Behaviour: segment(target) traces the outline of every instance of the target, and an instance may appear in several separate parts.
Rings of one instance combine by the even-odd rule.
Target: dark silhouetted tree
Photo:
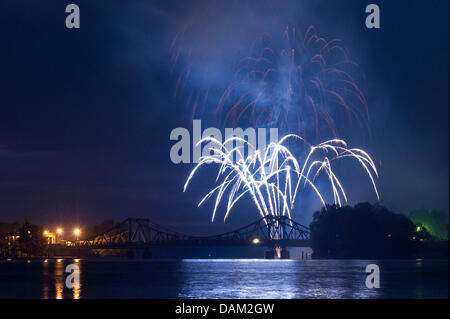
[[[340,207],[330,205],[314,213],[312,222],[310,226],[311,232],[311,244],[315,258],[397,258],[410,256],[419,241],[414,223],[402,214],[394,214],[381,205],[372,205],[368,203],[362,203],[352,207],[348,206]]]
[[[19,232],[20,237],[18,241],[20,251],[28,257],[33,256],[42,256],[45,250],[46,243],[46,239],[43,235],[43,228],[37,225],[31,224],[26,220],[21,226]]]

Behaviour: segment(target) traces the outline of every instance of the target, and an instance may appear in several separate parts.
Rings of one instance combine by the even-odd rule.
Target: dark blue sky
[[[168,135],[174,127],[189,127],[190,113],[182,99],[174,98],[178,70],[170,68],[170,46],[177,33],[191,21],[185,40],[192,50],[191,61],[194,74],[206,66],[214,71],[208,78],[194,77],[190,88],[200,89],[208,85],[220,89],[229,80],[233,66],[257,36],[266,33],[273,37],[281,35],[287,23],[304,27],[314,25],[319,33],[327,38],[341,38],[366,77],[361,85],[368,100],[373,139],[365,138],[359,130],[347,129],[345,138],[367,150],[375,160],[380,172],[379,186],[382,204],[395,211],[405,213],[418,208],[440,209],[448,213],[449,158],[448,41],[448,1],[267,1],[75,1],[81,8],[81,30],[68,30],[64,26],[66,1],[44,2],[15,0],[0,2],[1,66],[0,101],[0,220],[18,221],[28,218],[43,224],[83,225],[108,218],[145,217],[183,231],[210,233],[231,228],[257,218],[256,211],[245,202],[234,211],[226,225],[219,217],[212,226],[210,222],[211,204],[197,209],[197,202],[210,186],[207,178],[200,176],[188,193],[182,193],[182,185],[193,165],[173,165],[168,154],[172,145]],[[352,203],[375,199],[367,181],[361,181],[362,174],[351,174],[344,179]],[[370,3],[379,3],[381,10],[381,30],[367,30],[364,25],[364,7]],[[318,202],[307,196],[295,212],[295,219],[307,223]],[[214,115],[208,113],[205,122]]]

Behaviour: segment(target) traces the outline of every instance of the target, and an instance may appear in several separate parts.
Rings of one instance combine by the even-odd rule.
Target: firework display
[[[325,137],[339,137],[339,131],[337,122],[341,119],[346,122],[354,121],[370,134],[369,115],[367,102],[363,92],[357,82],[364,77],[357,63],[350,59],[348,51],[340,39],[329,40],[319,35],[314,26],[310,26],[302,32],[299,27],[287,26],[278,42],[267,35],[260,36],[251,46],[249,55],[240,59],[234,74],[217,101],[210,98],[211,86],[201,87],[191,85],[192,77],[211,78],[211,66],[204,66],[193,68],[192,53],[193,48],[186,43],[186,34],[189,29],[188,24],[175,37],[172,44],[171,66],[173,70],[180,66],[174,94],[183,98],[192,118],[203,116],[207,107],[214,106],[218,125],[233,127],[250,124],[255,127],[270,126],[279,128],[282,132],[298,134],[305,139],[321,141]],[[181,57],[188,63],[180,64]]]
[[[200,167],[206,164],[219,164],[219,170],[216,180],[219,185],[214,188],[200,201],[199,206],[206,200],[215,194],[216,198],[212,218],[214,220],[219,205],[224,197],[227,203],[224,220],[226,220],[233,206],[246,194],[250,195],[262,217],[269,215],[277,216],[286,215],[290,218],[298,192],[305,187],[311,187],[325,207],[325,199],[315,183],[320,174],[325,174],[329,181],[329,185],[332,191],[334,203],[340,206],[343,201],[347,201],[347,196],[341,182],[334,172],[332,166],[334,161],[346,158],[353,158],[362,166],[369,177],[378,198],[378,192],[374,178],[379,175],[372,159],[365,151],[355,148],[348,148],[345,141],[338,139],[333,139],[311,147],[304,162],[300,163],[284,143],[288,139],[303,140],[299,135],[289,134],[280,139],[278,143],[271,142],[263,153],[255,149],[255,146],[238,137],[230,137],[222,143],[219,140],[209,137],[203,139],[198,143],[209,142],[210,155],[202,156],[200,161],[190,174],[184,186],[184,191],[186,190],[190,181]],[[236,141],[246,144],[250,154],[246,157],[243,148],[233,146]]]
[[[244,121],[257,126],[269,125],[278,127],[281,131],[294,132],[305,138],[309,136],[320,139],[324,136],[339,137],[335,117],[343,113],[351,122],[353,118],[368,128],[368,112],[366,100],[353,75],[359,73],[359,66],[349,58],[349,54],[340,39],[328,40],[318,35],[316,29],[310,25],[303,34],[298,28],[287,26],[283,34],[283,44],[278,48],[268,36],[261,37],[252,46],[252,54],[242,60],[232,82],[228,87],[218,103],[217,110],[227,125],[235,126]]]
[[[10,299],[144,299],[145,314],[162,313],[162,318],[257,318],[286,318],[292,314],[305,315],[304,303],[296,299],[407,299],[449,299],[449,98],[449,0],[369,1],[298,0],[30,1],[2,0],[0,5],[2,80],[0,128],[0,296],[18,317],[26,307],[10,307]],[[409,308],[417,314],[418,307],[401,307],[402,315]],[[101,305],[101,317],[108,305]]]

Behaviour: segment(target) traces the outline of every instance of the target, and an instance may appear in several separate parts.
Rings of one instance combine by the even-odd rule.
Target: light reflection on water
[[[215,259],[155,260],[99,260],[50,259],[46,260],[17,261],[0,261],[0,298],[29,298],[62,299],[97,298],[281,298],[285,299],[294,298],[448,298],[448,260],[386,260],[382,261],[364,260],[277,260],[251,259]],[[381,274],[381,289],[370,289],[365,287],[365,267],[371,263],[379,264]],[[80,267],[80,288],[68,289],[65,283],[68,273],[65,272],[66,266],[73,263]]]
[[[80,267],[80,278],[81,280],[81,263],[79,263],[79,259],[71,259],[63,260],[65,259],[50,260],[46,259],[42,261],[42,299],[80,299],[81,287],[82,282],[80,281],[80,286],[72,289],[68,289],[65,282],[68,274],[65,270],[67,265],[71,263],[74,263]]]
[[[344,261],[306,261],[284,260],[215,260],[214,265],[204,260],[184,260],[182,264],[182,272],[186,274],[179,297],[186,298],[276,298],[290,299],[295,298],[375,298],[379,297],[379,292],[375,289],[367,289],[365,285],[365,268],[367,261],[348,260]],[[212,267],[224,270],[215,276],[210,275],[213,271]],[[330,262],[334,265],[333,269],[330,268]],[[219,268],[216,264],[222,264]]]

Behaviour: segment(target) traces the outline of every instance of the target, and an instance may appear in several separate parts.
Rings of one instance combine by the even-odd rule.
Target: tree
[[[17,247],[17,243],[13,241],[11,243],[11,237],[17,235],[19,227],[21,226],[17,223],[8,223],[0,222],[0,257],[12,257],[16,256]]]
[[[312,222],[310,226],[311,234],[311,245],[314,252],[314,258],[392,258],[407,257],[412,254],[418,242],[415,224],[402,214],[394,214],[381,205],[372,205],[368,203],[362,203],[352,207],[348,206],[340,207],[333,205],[329,205],[314,213]]]
[[[46,244],[46,240],[43,234],[43,227],[29,223],[27,219],[21,226],[19,232],[19,237],[18,242],[20,251],[28,257],[33,256],[41,256],[44,252]]]

